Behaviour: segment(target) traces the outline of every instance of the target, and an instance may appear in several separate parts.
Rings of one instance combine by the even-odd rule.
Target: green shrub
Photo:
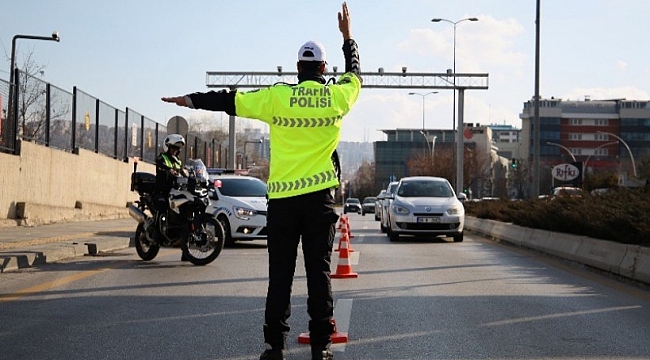
[[[480,201],[476,202],[468,201],[464,203],[467,215],[479,218],[507,222],[526,227],[586,236],[628,244],[650,246],[650,189],[625,189],[598,195],[586,194],[582,197],[558,197],[517,201],[503,200]]]

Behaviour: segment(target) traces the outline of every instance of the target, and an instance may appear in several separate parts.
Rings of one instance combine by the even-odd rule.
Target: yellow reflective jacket
[[[235,93],[235,107],[237,116],[258,119],[270,125],[270,172],[268,182],[268,195],[270,199],[284,198],[313,192],[338,186],[338,180],[330,157],[337,147],[340,139],[340,133],[343,116],[348,113],[358,98],[361,87],[360,79],[354,73],[346,73],[339,79],[338,83],[327,85],[311,80],[304,81],[296,85],[279,84],[266,88],[247,92]]]

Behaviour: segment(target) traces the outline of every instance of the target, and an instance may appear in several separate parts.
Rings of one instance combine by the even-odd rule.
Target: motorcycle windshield
[[[207,168],[201,159],[189,159],[186,164],[190,171],[190,177],[194,177],[198,181],[205,182],[209,182],[209,176],[207,172]]]

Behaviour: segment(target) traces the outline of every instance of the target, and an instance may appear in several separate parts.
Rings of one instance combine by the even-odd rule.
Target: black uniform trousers
[[[269,200],[267,222],[268,231],[269,273],[269,283],[266,301],[264,333],[265,341],[275,349],[284,349],[286,345],[286,338],[290,328],[287,321],[291,314],[290,299],[299,243],[301,240],[304,259],[308,291],[307,309],[310,317],[309,327],[311,348],[315,351],[326,349],[331,343],[330,335],[334,332],[333,317],[333,300],[330,273],[331,258],[335,232],[335,227],[338,217],[334,209],[333,190],[327,189],[311,193],[287,198]]]

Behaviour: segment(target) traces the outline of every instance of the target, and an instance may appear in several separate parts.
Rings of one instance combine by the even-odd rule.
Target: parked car
[[[343,213],[345,214],[349,212],[355,212],[359,214],[363,213],[362,212],[362,208],[360,200],[357,198],[348,198],[345,203],[343,209]]]
[[[384,195],[386,191],[385,189],[382,189],[378,195],[376,197],[375,204],[374,217],[375,221],[379,221],[380,220],[381,210],[382,203]]]
[[[211,204],[206,211],[213,214],[223,227],[226,235],[225,243],[231,245],[238,241],[261,239],[267,239],[266,219],[267,215],[267,185],[261,180],[252,176],[232,175],[227,174],[221,175],[213,173],[210,178],[216,186],[210,192]]]
[[[466,198],[466,195],[461,193],[457,197],[451,185],[446,179],[438,177],[418,176],[402,178],[397,186],[395,192],[387,196],[391,201],[387,215],[388,220],[387,233],[391,241],[397,241],[400,235],[441,235],[453,238],[453,242],[462,242],[465,217],[464,207],[460,199]]]
[[[575,187],[569,187],[564,186],[560,187],[555,187],[552,192],[551,196],[555,197],[559,196],[570,197],[582,197],[585,193],[583,189]]]
[[[380,228],[382,232],[386,233],[388,226],[388,208],[392,200],[391,196],[398,185],[397,181],[389,183],[384,194],[384,199],[382,200],[380,220]]]
[[[367,213],[374,213],[375,211],[375,207],[376,197],[367,197],[363,199],[362,206],[362,211],[361,213],[363,217]]]

